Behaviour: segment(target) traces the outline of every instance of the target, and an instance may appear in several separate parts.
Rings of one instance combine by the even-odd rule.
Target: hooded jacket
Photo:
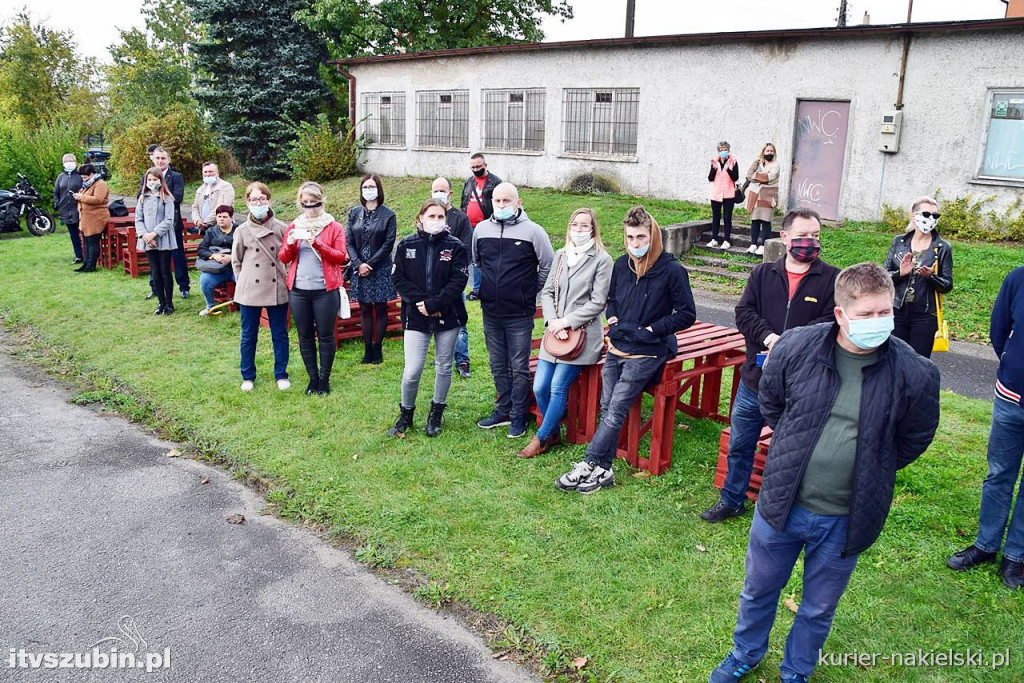
[[[548,236],[542,227],[530,220],[524,210],[519,209],[514,217],[504,222],[492,217],[477,224],[473,231],[473,261],[481,272],[480,300],[484,314],[497,318],[534,316],[536,309],[537,295],[545,283],[552,263],[554,253]]]
[[[878,361],[864,369],[852,490],[843,556],[857,555],[872,545],[882,530],[893,499],[896,471],[910,464],[928,448],[937,429],[939,417],[939,371],[931,361],[920,356],[905,342],[893,336],[879,347]],[[799,490],[808,462],[838,394],[840,381],[834,361],[839,324],[823,323],[787,331],[777,342],[764,367],[758,391],[761,414],[774,431],[757,504],[760,516],[781,534]]]
[[[433,236],[417,229],[417,232],[402,239],[396,252],[393,282],[402,300],[401,314],[403,329],[428,333],[443,330],[457,329],[466,323],[467,314],[462,294],[468,280],[468,254],[461,241],[446,231]],[[424,302],[428,313],[437,315],[424,316],[418,309],[417,304],[420,300]]]
[[[617,322],[609,326],[608,336],[615,349],[631,355],[675,355],[678,348],[675,333],[691,326],[696,321],[696,312],[687,272],[671,253],[664,252],[638,278],[628,254],[619,257],[614,264],[607,302],[606,315],[608,319],[617,318]]]

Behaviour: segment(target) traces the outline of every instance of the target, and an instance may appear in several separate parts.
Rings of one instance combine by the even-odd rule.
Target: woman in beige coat
[[[232,247],[232,265],[236,281],[234,300],[239,306],[241,319],[240,368],[243,380],[241,391],[252,391],[256,375],[255,354],[262,310],[266,308],[274,350],[274,374],[279,390],[287,390],[291,385],[288,376],[289,340],[287,328],[288,293],[285,269],[277,257],[287,225],[277,219],[270,207],[271,195],[269,188],[264,183],[254,182],[247,186],[245,196],[249,211],[248,219],[237,228]]]
[[[92,164],[83,164],[78,170],[83,182],[82,188],[72,195],[77,202],[80,219],[78,229],[82,237],[84,262],[82,266],[74,270],[78,272],[95,272],[100,250],[100,240],[110,216],[108,205],[109,189]]]
[[[599,362],[604,346],[604,339],[601,315],[605,307],[614,263],[602,244],[595,211],[582,207],[573,213],[568,226],[565,247],[556,252],[546,283],[541,292],[542,307],[547,331],[561,339],[567,338],[567,330],[585,328],[586,339],[582,351],[574,359],[557,359],[541,347],[533,389],[543,420],[536,434],[518,456],[522,458],[532,458],[560,442],[560,423],[566,412],[570,387],[585,367]]]
[[[747,203],[746,207],[751,217],[751,235],[750,246],[747,251],[752,254],[763,255],[765,242],[771,235],[771,222],[778,199],[778,188],[780,169],[774,144],[769,142],[763,146],[761,153],[748,169],[746,178],[749,182],[746,192]]]

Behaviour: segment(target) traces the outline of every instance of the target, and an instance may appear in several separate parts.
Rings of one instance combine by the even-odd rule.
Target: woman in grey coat
[[[175,214],[174,198],[168,191],[163,181],[163,173],[154,167],[147,170],[145,178],[145,186],[139,197],[135,215],[135,224],[137,235],[137,250],[145,251],[153,278],[153,289],[157,295],[159,303],[154,315],[171,315],[175,310],[173,303],[173,281],[171,271],[172,254],[178,245],[173,225]]]
[[[585,367],[599,362],[603,349],[604,339],[601,315],[605,308],[614,263],[601,242],[596,213],[590,208],[579,208],[570,217],[564,249],[557,250],[541,296],[546,330],[562,339],[567,338],[567,330],[585,328],[586,338],[582,352],[571,360],[556,359],[541,346],[533,389],[543,420],[536,434],[518,456],[522,458],[532,458],[560,442],[560,423],[566,412],[570,387]]]

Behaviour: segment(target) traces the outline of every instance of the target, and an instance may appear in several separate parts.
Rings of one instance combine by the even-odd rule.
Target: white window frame
[[[395,148],[407,148],[406,133],[406,93],[401,91],[362,92],[363,119],[362,124],[363,134],[366,138],[368,147]],[[382,131],[385,125],[385,106],[389,113],[386,120],[389,133],[387,141],[383,139]],[[370,130],[376,124],[376,140]]]
[[[425,149],[445,149],[463,151],[469,150],[469,90],[432,90],[416,91],[416,148]],[[424,122],[429,121],[431,116],[437,132],[430,139],[424,140]],[[446,119],[438,115],[446,110],[451,115]],[[442,126],[448,130],[442,131]]]
[[[543,153],[545,146],[546,124],[545,110],[546,102],[546,90],[542,88],[511,88],[509,89],[486,89],[481,91],[480,117],[481,148],[486,151],[506,151],[520,153]],[[501,116],[500,120],[501,134],[499,139],[488,135],[498,118],[488,119],[493,110],[500,108]],[[511,114],[514,109],[521,110],[521,130],[518,135],[513,136],[512,126],[514,118]],[[539,126],[539,138],[528,137],[528,133],[531,129],[531,123]],[[539,118],[530,118],[531,114],[539,114]]]
[[[561,156],[595,158],[619,161],[636,161],[639,139],[639,116],[640,88],[621,87],[617,88],[563,88],[561,140]],[[627,136],[630,126],[634,130],[631,143],[616,142],[625,129]],[[620,107],[632,110],[633,117],[616,118],[616,112]],[[622,143],[633,148],[627,151],[615,151]],[[577,136],[581,125],[585,130],[585,139]],[[569,118],[583,114],[583,118],[575,120]],[[607,133],[598,130],[607,126]],[[586,149],[580,149],[581,143]]]
[[[991,158],[992,152],[989,148],[992,121],[997,118],[993,113],[994,103],[997,97],[1008,96],[1010,102],[1009,106],[1024,110],[1024,87],[1016,88],[991,88],[987,91],[973,179],[980,184],[988,184],[1018,187],[1024,187],[1024,172],[1019,176],[1003,176],[985,172],[986,161]],[[998,160],[999,156],[1005,154],[1005,159],[1001,161],[1014,170],[1024,171],[1024,141],[1019,149],[1007,152],[1003,150],[994,150]],[[1024,130],[1024,119],[1010,119],[1019,121]]]

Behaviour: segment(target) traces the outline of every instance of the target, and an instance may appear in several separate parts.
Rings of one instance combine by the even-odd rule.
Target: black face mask
[[[763,158],[767,161],[771,161],[775,158],[775,154],[765,154]]]
[[[317,202],[315,203],[307,204],[303,204],[301,205],[303,209],[312,209],[319,208],[323,206],[323,202]]]
[[[473,174],[477,177],[482,177],[484,176],[486,172],[486,168],[482,168],[484,169],[472,169]]]

